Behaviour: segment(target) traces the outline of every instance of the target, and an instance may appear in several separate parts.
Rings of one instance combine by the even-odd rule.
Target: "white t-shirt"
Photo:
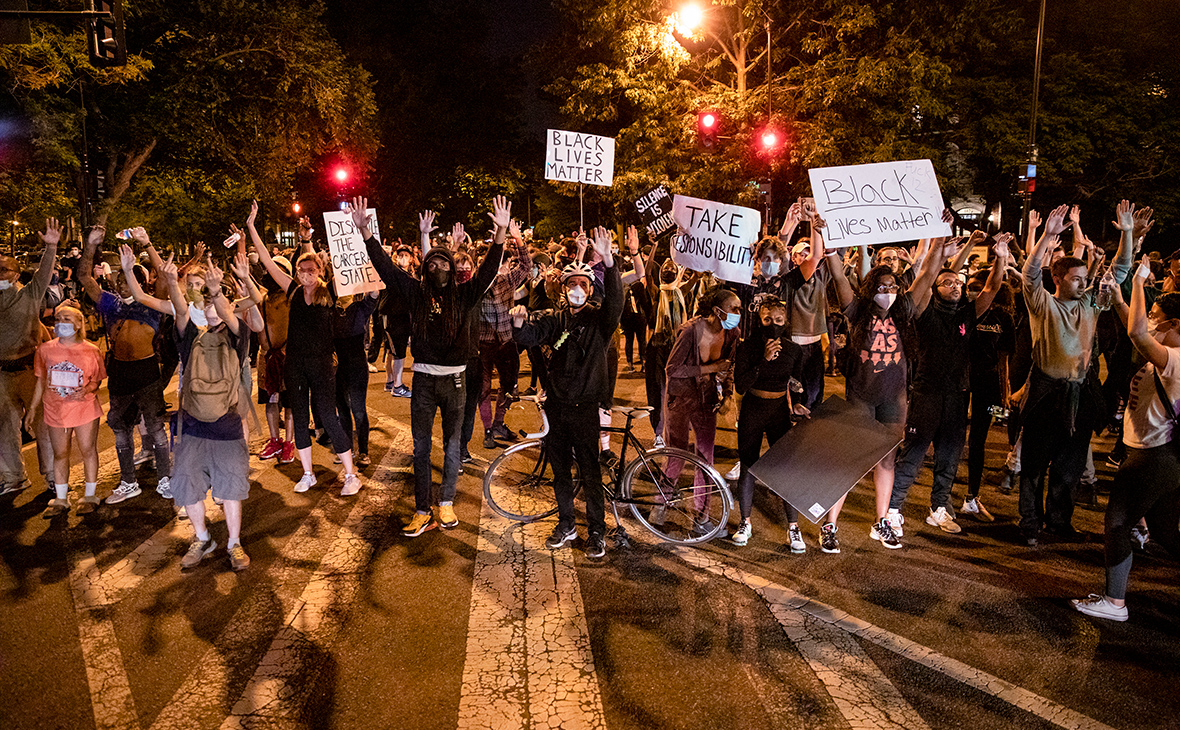
[[[1156,392],[1154,364],[1148,363],[1132,378],[1128,403],[1125,413],[1123,441],[1127,446],[1137,448],[1153,448],[1169,442],[1172,436],[1172,425]],[[1168,362],[1159,376],[1172,403],[1174,412],[1180,412],[1180,348],[1168,347]]]

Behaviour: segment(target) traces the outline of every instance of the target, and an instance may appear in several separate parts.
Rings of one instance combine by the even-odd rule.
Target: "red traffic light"
[[[775,127],[767,126],[757,133],[756,138],[758,151],[765,156],[774,156],[780,153],[784,146],[786,139],[784,133]]]
[[[714,127],[716,123],[716,118],[714,114],[710,113],[704,113],[700,118],[701,125],[706,128],[710,129]]]
[[[337,182],[342,183],[346,182],[349,178],[349,174],[348,170],[343,167],[339,167],[334,171],[334,176]]]
[[[709,111],[700,111],[698,114],[698,140],[701,146],[706,149],[712,149],[717,146],[718,138],[718,129],[721,121],[719,117],[716,113]]]
[[[292,205],[292,210],[295,214],[299,214],[301,211],[301,207],[300,203],[296,202],[295,201]]]

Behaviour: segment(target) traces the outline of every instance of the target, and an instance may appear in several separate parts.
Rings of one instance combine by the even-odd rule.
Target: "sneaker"
[[[135,465],[138,466],[146,463],[154,459],[154,452],[146,448],[142,448],[134,454],[133,460]]]
[[[185,506],[182,506],[177,509],[177,520],[182,521],[188,520],[187,510]]]
[[[657,434],[653,440],[653,448],[665,448],[665,442],[662,436]]]
[[[1131,528],[1131,535],[1133,539],[1133,547],[1140,550],[1145,550],[1147,544],[1150,540],[1150,537],[1148,528],[1137,525]]]
[[[235,571],[241,571],[248,567],[250,563],[250,559],[240,544],[237,544],[227,550],[231,567]]]
[[[369,373],[375,373],[379,372],[379,371],[375,364],[370,362],[371,363],[367,363],[367,368]]]
[[[31,482],[27,480],[20,480],[22,481],[6,483],[0,487],[0,496],[21,491],[31,486]]]
[[[877,522],[871,527],[869,535],[871,539],[880,541],[885,548],[894,549],[902,548],[902,545],[894,533],[888,520],[883,518]]]
[[[276,458],[283,452],[284,443],[281,439],[272,438],[267,441],[265,445],[258,455],[259,459],[264,461]]]
[[[515,435],[502,422],[497,424],[494,424],[491,430],[494,437],[498,439],[511,442],[516,440]]]
[[[576,539],[577,533],[575,528],[566,529],[559,524],[545,541],[545,546],[552,550],[559,549],[567,543]]]
[[[304,473],[301,479],[294,487],[294,491],[297,493],[302,493],[307,491],[318,483],[315,475],[311,473]]]
[[[948,513],[945,507],[940,507],[936,509],[932,509],[926,519],[927,524],[938,527],[945,532],[953,534],[961,533],[961,528]]]
[[[1007,495],[1011,494],[1014,484],[1019,483],[1019,472],[1013,472],[1004,467],[1002,479],[996,489],[1002,494]]]
[[[802,554],[806,552],[806,543],[804,542],[800,527],[796,523],[789,526],[789,546],[792,553],[797,554]]]
[[[981,521],[992,522],[996,519],[977,498],[967,498],[960,509],[964,514],[968,514]]]
[[[122,480],[120,484],[107,498],[105,503],[110,504],[116,504],[129,499],[139,496],[141,493],[141,489],[137,483],[128,483]]]
[[[531,386],[520,392],[521,397],[527,397],[536,396],[537,392],[535,387]]]
[[[186,553],[182,558],[180,564],[181,569],[186,569],[191,568],[197,565],[210,553],[217,547],[216,541],[211,538],[203,541],[199,539],[194,539]]]
[[[283,443],[280,455],[278,458],[278,464],[287,464],[294,461],[296,454],[296,448],[293,441],[287,441]]]
[[[101,501],[97,496],[93,495],[89,496],[83,496],[78,503],[76,511],[76,514],[80,515],[92,513],[96,510]]]
[[[749,520],[743,520],[736,529],[730,536],[730,540],[736,545],[741,546],[745,546],[752,534],[752,528]]]
[[[604,557],[606,550],[604,536],[596,532],[590,534],[586,546],[585,553],[588,558],[596,559]]]
[[[728,481],[737,481],[740,476],[740,461],[739,463],[734,465],[734,467],[730,471],[725,474],[725,479]]]
[[[371,465],[371,460],[370,456],[366,453],[361,453],[355,456],[354,461],[355,465],[362,468],[367,467]]]
[[[156,489],[157,493],[162,497],[166,499],[174,499],[170,487],[170,477],[161,477],[158,482]]]
[[[460,452],[460,457],[461,463],[465,464],[474,461],[474,458],[469,451],[466,446],[462,446]]]
[[[54,498],[49,501],[43,514],[46,517],[52,517],[64,514],[69,511],[71,504],[70,495],[68,492],[66,498]]]
[[[893,531],[895,536],[899,538],[903,536],[904,517],[899,510],[889,509],[886,516]]]
[[[822,552],[832,554],[837,554],[841,552],[837,536],[838,528],[834,523],[826,523],[821,528],[821,548]]]
[[[715,525],[707,517],[700,520],[694,519],[693,526],[690,533],[695,537],[702,537],[713,532]]]
[[[343,486],[339,495],[343,497],[352,496],[356,494],[360,491],[362,485],[358,476],[354,473],[344,475]]]
[[[385,392],[390,393],[394,390],[394,385],[392,381],[387,381],[384,386]]]
[[[1096,594],[1092,594],[1085,599],[1073,599],[1069,602],[1078,611],[1091,616],[1122,622],[1127,620],[1129,616],[1126,606],[1116,606],[1104,597]]]
[[[1039,540],[1038,536],[1034,535],[1026,535],[1024,538],[1026,546],[1030,548],[1037,548],[1039,544]]]
[[[392,396],[400,398],[410,398],[412,394],[411,390],[403,384],[393,387],[390,392]]]
[[[452,528],[457,526],[459,523],[452,504],[440,504],[438,508],[438,521],[442,528]]]
[[[499,447],[494,437],[491,429],[485,429],[484,443],[483,445],[485,449],[493,449]]]
[[[430,513],[424,514],[416,513],[410,523],[403,528],[402,533],[404,537],[416,537],[429,530],[437,528],[438,524]]]

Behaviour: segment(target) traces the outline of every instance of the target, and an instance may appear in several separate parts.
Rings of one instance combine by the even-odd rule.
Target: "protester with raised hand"
[[[577,460],[585,500],[588,525],[586,556],[596,558],[605,555],[605,510],[597,439],[599,429],[598,406],[611,396],[607,366],[608,342],[619,325],[623,304],[622,282],[610,246],[610,233],[602,227],[593,230],[592,246],[604,267],[604,296],[600,304],[592,300],[594,274],[589,266],[576,262],[565,267],[562,273],[562,284],[566,305],[557,309],[530,315],[525,307],[517,306],[512,311],[514,339],[523,347],[547,347],[549,352],[546,367],[549,382],[546,405],[550,428],[546,441],[546,450],[552,466],[560,521],[545,542],[550,549],[557,549],[576,538],[572,461]]]
[[[421,281],[396,267],[370,229],[366,214],[367,200],[361,197],[354,198],[350,208],[353,221],[364,240],[374,268],[389,288],[389,295],[401,297],[408,301],[411,313],[415,379],[411,402],[411,428],[414,444],[415,515],[403,529],[403,535],[413,538],[440,525],[449,528],[459,525],[453,507],[460,464],[460,440],[466,391],[467,365],[474,352],[471,329],[473,325],[471,313],[495,278],[503,256],[505,236],[511,216],[511,204],[502,196],[495,196],[489,216],[495,227],[494,241],[473,279],[460,283],[456,275],[455,256],[446,245],[431,247],[423,257]],[[435,415],[442,410],[444,465],[437,520],[432,514],[432,475],[431,456]]]
[[[175,502],[185,510],[196,534],[180,564],[182,570],[194,567],[218,546],[209,533],[205,518],[205,496],[210,490],[225,514],[228,534],[226,548],[232,570],[244,570],[251,562],[240,543],[242,503],[249,495],[249,454],[244,431],[243,412],[251,407],[248,381],[244,382],[242,364],[250,351],[245,331],[222,289],[223,272],[210,260],[204,276],[208,292],[202,311],[206,325],[200,327],[192,321],[173,261],[164,263],[161,273],[168,287],[170,298],[176,310],[175,333],[183,367],[180,390],[173,492]]]
[[[22,454],[21,423],[30,423],[29,433],[36,437],[39,468],[49,486],[53,485],[54,451],[48,432],[31,404],[36,383],[34,371],[34,353],[44,338],[44,329],[40,320],[41,305],[54,273],[57,249],[62,229],[55,218],[47,218],[45,232],[40,234],[44,248],[38,268],[30,282],[24,286],[19,283],[20,265],[13,256],[0,255],[0,412],[0,495],[20,490],[29,486]]]
[[[304,473],[294,490],[303,493],[317,484],[312,463],[309,407],[314,399],[317,422],[329,435],[333,449],[343,465],[341,496],[354,496],[362,486],[354,466],[351,440],[341,424],[335,406],[336,394],[333,339],[336,295],[325,277],[325,268],[320,256],[306,249],[296,260],[294,278],[278,265],[257,236],[253,223],[258,208],[255,200],[248,221],[248,227],[260,260],[279,288],[286,292],[289,306],[285,369],[285,385],[293,413],[295,444]]]
[[[76,308],[64,303],[56,309],[55,338],[40,345],[36,352],[34,369],[37,379],[32,401],[25,418],[25,425],[31,432],[36,424],[38,408],[43,407],[44,418],[54,450],[54,497],[47,506],[46,515],[51,516],[67,512],[70,506],[69,489],[70,455],[73,441],[82,455],[84,470],[84,495],[77,508],[79,514],[92,513],[100,502],[96,495],[98,466],[97,435],[102,411],[97,392],[106,374],[102,355],[97,346],[86,340],[83,314]]]
[[[1089,376],[1098,317],[1101,309],[1097,300],[1097,287],[1088,283],[1086,262],[1066,256],[1053,263],[1051,270],[1055,291],[1051,296],[1041,285],[1041,265],[1047,253],[1058,245],[1068,207],[1062,205],[1047,217],[1043,236],[1030,250],[1022,273],[1024,296],[1031,320],[1033,368],[1025,389],[1022,410],[1023,428],[1021,451],[1020,529],[1027,546],[1036,547],[1042,528],[1059,537],[1072,538],[1077,534],[1071,523],[1073,508],[1072,490],[1082,476],[1091,434],[1106,421],[1097,379]],[[1131,266],[1135,207],[1125,199],[1117,206],[1115,226],[1123,232],[1111,269],[1116,284],[1123,282]],[[1048,471],[1047,496],[1043,478]]]
[[[501,265],[495,278],[480,302],[478,317],[478,343],[481,365],[481,389],[479,397],[479,410],[484,429],[484,449],[494,449],[498,439],[511,442],[515,439],[512,433],[504,424],[504,418],[517,388],[520,362],[519,347],[513,339],[509,311],[513,308],[514,292],[528,277],[531,266],[531,259],[517,223],[510,220],[508,241],[512,243],[506,254],[506,261]],[[490,399],[493,368],[498,375],[499,383],[494,415]]]

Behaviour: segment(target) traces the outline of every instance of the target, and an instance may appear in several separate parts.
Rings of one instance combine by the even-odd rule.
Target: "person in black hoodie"
[[[546,542],[547,548],[556,549],[576,538],[571,456],[576,457],[583,483],[589,534],[586,551],[588,557],[596,558],[605,555],[605,514],[598,446],[599,425],[598,406],[612,397],[607,367],[607,351],[610,340],[619,324],[623,307],[622,283],[611,250],[610,233],[601,226],[593,231],[593,248],[604,264],[604,296],[600,304],[591,300],[595,275],[589,266],[579,263],[566,266],[562,274],[562,288],[568,306],[529,315],[526,307],[518,306],[512,310],[514,340],[524,348],[545,347],[548,384],[546,409],[551,425],[545,442],[554,473],[554,487],[559,513],[558,524]]]
[[[473,279],[462,283],[457,282],[454,255],[445,245],[432,247],[423,258],[420,281],[395,266],[369,228],[366,198],[354,198],[350,210],[353,221],[364,241],[373,266],[394,297],[400,296],[408,302],[411,317],[415,375],[411,398],[411,430],[413,435],[416,515],[403,530],[404,536],[415,537],[438,526],[449,528],[459,525],[453,507],[460,464],[460,439],[466,395],[467,364],[472,355],[471,313],[493,280],[501,263],[505,235],[511,216],[511,204],[502,196],[495,197],[490,215],[495,227],[494,241]],[[443,413],[444,466],[437,521],[431,513],[432,493],[431,451],[434,417],[439,408]]]

